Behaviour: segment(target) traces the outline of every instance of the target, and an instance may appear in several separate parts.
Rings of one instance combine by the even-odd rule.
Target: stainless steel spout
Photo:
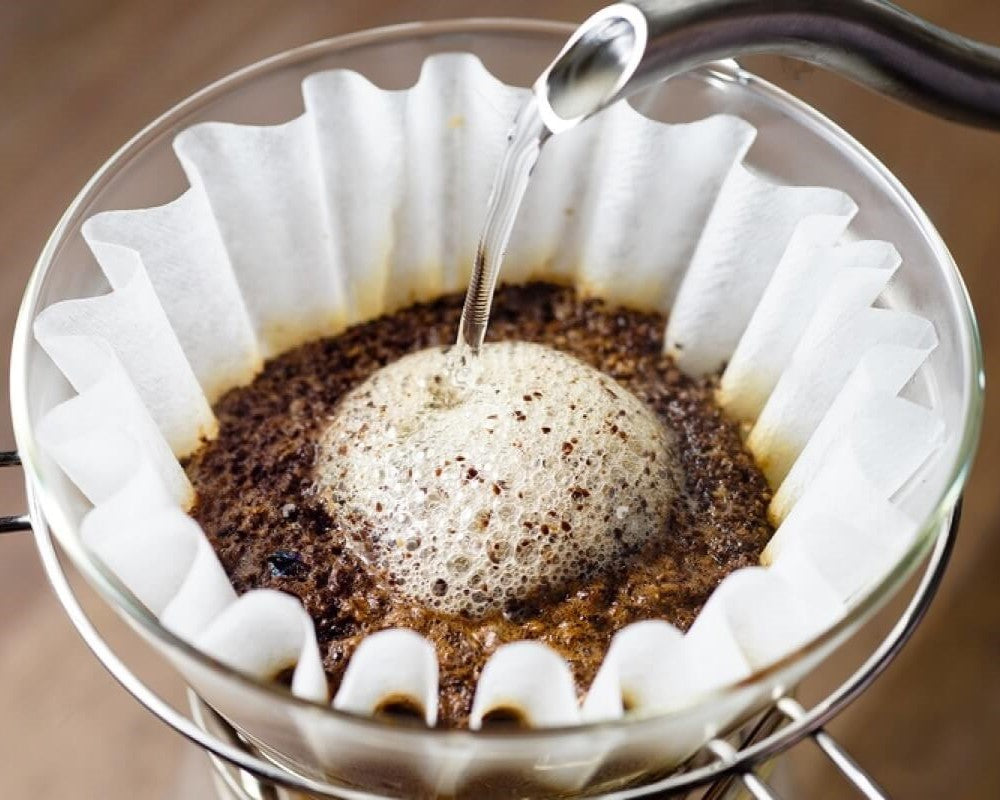
[[[616,101],[675,75],[714,60],[749,54],[769,53],[786,55],[832,70],[880,92],[952,120],[983,127],[1000,128],[1000,49],[948,32],[884,0],[636,0],[607,7],[584,22],[534,87],[545,123],[554,134],[567,129]]]

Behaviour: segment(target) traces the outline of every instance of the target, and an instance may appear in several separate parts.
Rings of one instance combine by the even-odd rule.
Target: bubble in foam
[[[321,440],[317,471],[317,489],[343,522],[349,544],[366,558],[386,568],[398,589],[422,604],[452,613],[479,616],[542,592],[563,589],[615,564],[654,537],[663,535],[679,482],[673,438],[648,407],[612,379],[566,354],[533,343],[507,342],[486,345],[456,381],[455,358],[438,347],[412,354],[381,369],[343,398]]]

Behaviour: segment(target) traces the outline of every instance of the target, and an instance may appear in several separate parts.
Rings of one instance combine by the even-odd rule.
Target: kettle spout
[[[626,94],[625,90],[643,59],[648,39],[647,19],[640,9],[629,3],[617,3],[595,13],[577,29],[553,62],[538,79],[533,88],[540,116],[551,135],[564,132],[605,108]]]
[[[771,53],[797,58],[836,72],[874,90],[953,120],[1000,130],[1000,49],[941,29],[885,0],[633,0],[608,6],[585,21],[533,88],[543,122],[552,134],[567,130],[615,102],[655,83],[716,60],[750,54]]]

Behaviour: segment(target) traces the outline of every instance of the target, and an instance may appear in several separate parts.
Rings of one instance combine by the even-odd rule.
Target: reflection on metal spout
[[[646,20],[640,10],[629,3],[620,3],[608,7],[592,16],[577,29],[560,54],[535,84],[534,90],[543,121],[553,134],[565,131],[604,108],[619,96],[641,62],[648,38]]]
[[[587,115],[613,95],[616,85],[627,67],[628,57],[634,47],[635,31],[628,22],[620,18],[606,20],[595,29],[588,30],[571,50],[552,67],[548,83],[548,100],[553,111],[565,120]]]

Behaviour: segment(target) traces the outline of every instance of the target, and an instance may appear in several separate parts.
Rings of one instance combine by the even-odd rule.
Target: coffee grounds
[[[407,308],[291,350],[269,361],[251,384],[227,392],[214,407],[220,426],[218,438],[206,444],[184,465],[198,495],[192,515],[202,525],[238,593],[261,587],[281,590],[299,597],[313,619],[332,694],[336,691],[352,653],[364,636],[384,628],[407,627],[424,635],[436,646],[440,667],[439,726],[466,727],[478,676],[490,655],[505,642],[536,638],[566,657],[582,696],[594,677],[614,633],[633,621],[661,618],[686,631],[717,584],[735,569],[755,564],[773,532],[765,517],[770,494],[766,481],[743,446],[737,425],[724,417],[712,399],[718,378],[693,379],[683,374],[663,351],[664,315],[617,307],[547,283],[501,287],[496,294],[488,339],[534,341],[565,351],[611,376],[647,404],[674,432],[684,482],[667,525],[669,535],[651,543],[637,556],[554,597],[550,595],[477,620],[450,615],[419,606],[394,589],[390,576],[359,561],[345,545],[341,521],[330,514],[313,487],[318,442],[340,398],[374,371],[409,352],[452,343],[461,313],[463,295],[456,294]]]

